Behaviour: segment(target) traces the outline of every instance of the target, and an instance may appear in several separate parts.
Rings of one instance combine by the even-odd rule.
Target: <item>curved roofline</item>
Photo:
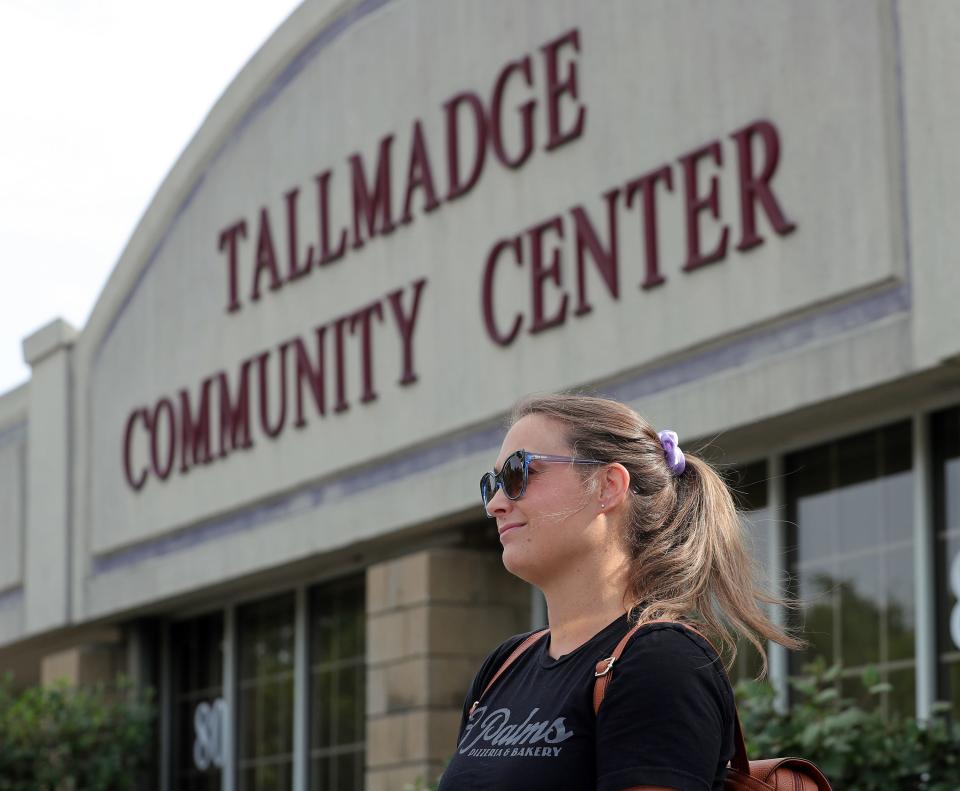
[[[239,72],[216,102],[158,188],[137,224],[104,286],[78,339],[78,352],[95,355],[161,247],[168,232],[201,185],[208,168],[228,143],[232,135],[251,117],[266,106],[330,40],[337,37],[360,19],[390,0],[306,0],[276,30]]]

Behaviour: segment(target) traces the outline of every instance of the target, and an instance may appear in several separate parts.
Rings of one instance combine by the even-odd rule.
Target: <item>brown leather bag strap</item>
[[[610,656],[597,663],[595,673],[593,700],[595,715],[598,714],[600,706],[613,675],[613,669],[615,662],[619,659],[632,636],[641,628],[652,623],[670,623],[679,625],[696,633],[708,643],[719,656],[718,652],[709,639],[698,630],[689,624],[668,619],[655,619],[635,626],[626,633],[616,646]],[[749,776],[749,762],[738,712],[734,706],[735,716],[735,753],[731,762],[731,766]]]
[[[548,633],[549,629],[544,629],[533,633],[520,643],[510,654],[484,688],[479,698],[473,702],[468,715],[472,716],[482,698],[513,662],[540,639],[544,635]]]
[[[735,731],[734,735],[735,747],[735,752],[731,762],[731,766],[743,774],[749,776],[750,772],[750,763],[748,758],[746,746],[742,728],[737,709],[734,706],[735,718]]]

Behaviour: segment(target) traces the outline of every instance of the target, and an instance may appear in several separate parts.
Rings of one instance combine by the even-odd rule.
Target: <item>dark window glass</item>
[[[223,614],[216,613],[172,624],[171,628],[172,708],[173,787],[187,791],[218,791],[221,787],[221,774],[223,751],[222,735],[226,711],[223,701]]]
[[[789,564],[795,582],[795,592],[805,604],[800,627],[811,648],[791,654],[791,672],[798,675],[806,663],[816,657],[844,666],[840,692],[860,697],[859,677],[866,666],[873,665],[895,688],[878,699],[885,712],[914,713],[914,653],[913,492],[911,424],[906,422],[836,440],[786,457]]]
[[[238,778],[241,791],[287,791],[292,785],[294,630],[295,598],[293,594],[284,594],[273,598],[241,607],[237,611],[238,656]]]
[[[939,661],[939,699],[952,701],[954,715],[960,715],[960,408],[956,407],[933,415],[931,423],[931,432],[934,462],[933,476],[937,605],[937,637]]]
[[[365,579],[362,575],[313,588],[310,593],[310,786],[313,791],[361,791],[364,786],[365,739],[365,691],[366,683],[365,660]]]
[[[723,476],[732,494],[743,521],[745,536],[753,556],[763,569],[768,569],[769,531],[774,528],[768,507],[768,479],[766,461],[723,469]],[[756,678],[762,667],[760,655],[754,646],[746,639],[740,638],[737,642],[737,656],[730,673],[731,679],[735,684],[739,680]]]

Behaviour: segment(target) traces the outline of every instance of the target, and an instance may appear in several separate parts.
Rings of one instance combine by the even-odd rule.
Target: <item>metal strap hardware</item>
[[[612,668],[617,657],[616,656],[613,656],[601,661],[606,663],[606,666],[601,670],[597,670],[595,673],[595,677],[599,677],[604,676],[611,671]],[[598,669],[600,665],[598,662]]]

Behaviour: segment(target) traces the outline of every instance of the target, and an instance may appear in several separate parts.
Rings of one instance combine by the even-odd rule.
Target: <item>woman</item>
[[[577,395],[532,397],[518,404],[493,471],[482,476],[481,491],[488,516],[496,519],[507,570],[542,590],[547,603],[549,632],[532,643],[488,689],[488,684],[510,654],[532,634],[513,636],[484,661],[467,697],[456,750],[440,781],[439,791],[470,789],[525,791],[566,789],[715,791],[722,788],[727,762],[733,756],[734,700],[721,660],[709,641],[675,622],[686,621],[729,650],[731,663],[737,650],[730,626],[758,648],[766,674],[765,639],[796,649],[803,644],[777,628],[762,612],[757,602],[793,605],[759,589],[730,492],[708,463],[681,451],[674,432],[657,432],[629,407],[614,401]],[[610,655],[615,645],[637,623],[644,624],[627,643],[596,715],[592,701],[597,663]]]

